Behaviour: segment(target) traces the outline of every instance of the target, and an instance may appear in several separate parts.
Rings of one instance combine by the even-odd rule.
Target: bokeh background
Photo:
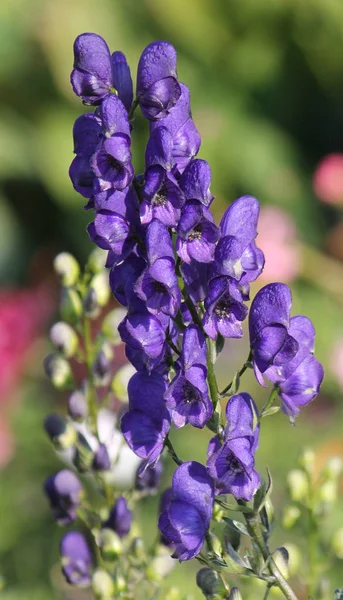
[[[293,429],[281,413],[266,424],[258,459],[261,470],[268,464],[274,475],[274,499],[278,512],[286,494],[285,476],[305,444],[316,449],[319,464],[330,454],[343,456],[343,125],[342,96],[343,4],[341,0],[34,0],[0,0],[0,460],[0,572],[8,582],[0,597],[4,600],[48,600],[72,597],[71,592],[59,591],[58,541],[62,533],[52,521],[40,484],[59,464],[42,432],[42,418],[66,400],[45,381],[40,362],[48,350],[47,331],[57,312],[58,292],[52,269],[53,256],[65,249],[84,262],[91,246],[84,228],[90,219],[67,176],[72,156],[71,130],[74,120],[83,110],[69,85],[73,40],[80,32],[93,31],[103,35],[113,51],[120,48],[127,55],[134,77],[139,56],[144,46],[156,38],[169,40],[177,48],[179,78],[190,86],[193,116],[203,138],[200,156],[210,162],[213,174],[214,209],[217,219],[228,204],[241,194],[254,194],[262,204],[259,242],[268,260],[260,286],[273,279],[290,283],[294,294],[294,312],[305,312],[314,320],[317,331],[317,355],[327,369],[320,397],[304,411]],[[230,343],[217,369],[223,386],[247,353],[245,341]],[[191,437],[188,431],[175,442],[185,457],[204,460],[205,433]],[[133,159],[138,170],[142,169],[146,127],[137,117]],[[145,534],[154,536],[156,501],[145,502],[141,512],[149,525]],[[172,577],[188,591],[196,590],[186,564]],[[342,505],[329,517],[328,534],[342,524]],[[332,573],[332,588],[343,585],[338,560]],[[292,535],[276,530],[275,543],[291,539]],[[251,380],[251,390],[261,393]]]

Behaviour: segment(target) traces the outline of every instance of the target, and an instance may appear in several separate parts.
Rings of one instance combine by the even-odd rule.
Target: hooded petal
[[[129,113],[133,99],[133,85],[129,67],[125,56],[121,51],[117,51],[112,54],[111,60],[112,64],[113,81],[114,87],[117,91],[120,99]]]
[[[85,104],[99,104],[104,97],[109,93],[113,84],[111,62],[109,49],[106,43],[102,37],[93,33],[85,33],[78,36],[74,43],[74,68],[71,74],[71,81],[73,89],[76,95],[81,97]]]

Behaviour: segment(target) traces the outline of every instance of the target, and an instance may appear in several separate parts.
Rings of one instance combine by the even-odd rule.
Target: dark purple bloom
[[[214,490],[213,483],[204,466],[194,461],[184,463],[174,471],[172,486],[172,494],[169,504],[167,499],[166,507],[160,516],[158,526],[163,536],[174,549],[173,556],[181,561],[190,560],[199,554],[203,545],[212,515],[214,499]]]
[[[85,537],[79,531],[70,531],[64,535],[60,543],[60,551],[62,566],[62,571],[68,583],[80,587],[87,587],[91,581],[91,573],[93,566],[93,564],[91,552]]]
[[[107,448],[104,443],[100,443],[98,449],[96,450],[92,465],[92,468],[96,471],[100,471],[98,472],[109,470],[111,467],[111,463]]]
[[[161,459],[152,466],[146,469],[140,476],[142,466],[144,470],[144,465],[141,465],[138,471],[136,481],[136,488],[140,491],[151,492],[155,491],[158,487],[160,483],[163,471],[163,465]]]
[[[129,112],[131,106],[133,97],[131,74],[125,56],[120,52],[114,52],[111,57],[109,48],[102,37],[93,33],[84,33],[76,38],[74,45],[74,68],[71,74],[71,81],[73,89],[76,95],[81,97],[84,103],[94,105],[100,104],[106,97],[116,89],[119,97]]]
[[[191,161],[183,173],[180,179],[180,186],[187,200],[197,200],[208,208],[214,198],[210,191],[211,179],[211,170],[209,164],[204,160],[200,159],[196,159]]]
[[[281,367],[293,358],[294,358],[299,349],[299,345],[297,341],[293,336],[289,334],[290,318],[290,313],[292,301],[291,292],[287,285],[279,283],[272,283],[262,288],[256,295],[252,303],[249,316],[249,323],[250,343],[253,354],[253,360],[255,373],[260,383],[263,383],[261,376],[270,366]]]
[[[119,497],[116,501],[110,512],[108,519],[102,525],[103,528],[107,528],[111,529],[118,534],[120,539],[129,534],[131,528],[131,524],[133,516],[131,511],[129,510],[127,502],[124,497]]]
[[[90,159],[98,146],[102,138],[102,125],[101,120],[98,116],[89,113],[80,116],[75,122],[73,130],[74,148],[74,152],[76,156],[72,162],[70,167],[69,174],[75,190],[86,198],[90,198],[93,194],[93,188],[95,176],[90,164]]]
[[[118,328],[122,341],[127,344],[127,356],[134,366],[139,370],[146,367],[149,371],[156,368],[164,358],[166,353],[166,333],[159,319],[149,313],[143,311],[127,315]]]
[[[203,335],[197,326],[191,325],[184,331],[182,352],[177,363],[177,374],[170,384],[165,394],[168,408],[171,409],[172,419],[176,427],[182,427],[187,423],[200,428],[204,427],[212,415],[213,410],[212,403],[208,395],[207,382],[206,343]]]
[[[130,144],[124,136],[115,134],[109,138],[106,138],[92,157],[90,163],[93,171],[98,180],[99,191],[105,191],[110,189],[119,190],[124,190],[132,181],[134,174],[131,158]]]
[[[170,132],[173,143],[171,152],[174,164],[178,172],[182,173],[189,163],[197,154],[199,150],[201,142],[201,137],[192,119],[190,107],[190,95],[188,87],[180,82],[181,91],[181,95],[176,104],[167,116],[160,120],[150,122],[150,128],[151,134],[157,127],[164,127]]]
[[[113,293],[118,302],[125,306],[127,306],[134,294],[134,286],[139,276],[140,276],[146,265],[145,260],[134,253],[132,253],[120,264],[113,267],[110,272],[110,286]]]
[[[208,336],[214,340],[216,339],[218,333],[227,338],[239,338],[243,336],[242,322],[246,317],[248,313],[248,308],[242,303],[242,295],[235,280],[223,276],[210,280],[208,293],[205,299],[205,307],[206,311],[203,320],[204,329]]]
[[[146,241],[148,263],[147,267],[137,281],[135,288],[137,294],[146,304],[147,309],[153,314],[157,314],[161,311],[167,315],[175,316],[180,305],[181,299],[181,294],[175,272],[175,263],[174,254],[171,237],[166,227],[159,220],[154,220],[147,226]]]
[[[186,289],[193,302],[196,303],[200,302],[204,300],[208,292],[209,268],[209,263],[204,263],[200,266],[198,262],[192,260],[189,264],[185,263],[181,265],[181,270]]]
[[[263,269],[264,263],[264,256],[261,250],[257,248],[255,241],[257,234],[257,224],[259,212],[259,203],[254,197],[248,196],[244,196],[235,201],[226,211],[221,221],[220,225],[222,236],[216,248],[215,261],[213,272],[214,276],[224,275],[232,278],[239,282],[240,286],[244,292],[247,300],[249,297],[249,283],[253,281],[259,276]]]
[[[253,454],[257,450],[259,433],[260,427],[258,423],[258,411],[255,403],[249,394],[243,392],[230,398],[227,403],[226,410],[226,415],[227,425],[224,432],[224,439],[227,440],[238,437],[251,437],[252,441],[251,450]]]
[[[177,229],[178,236],[176,246],[178,254],[183,261],[188,264],[193,260],[202,263],[209,263],[213,261],[216,244],[220,236],[219,228],[214,224],[212,215],[209,210],[198,201],[189,201],[183,206],[182,213]]]
[[[216,494],[222,494],[231,493],[235,498],[249,501],[253,497],[260,484],[260,478],[258,474],[254,469],[253,438],[250,436],[241,436],[228,439],[221,445],[217,438],[212,439],[209,445],[208,453],[207,468],[210,475],[215,479],[216,485]]]
[[[159,119],[167,115],[170,109],[175,105],[181,94],[181,89],[177,79],[176,62],[177,56],[174,47],[170,44],[164,41],[156,41],[148,45],[144,50],[139,61],[137,75],[137,96],[143,115],[148,119]]]
[[[165,440],[170,428],[170,417],[164,401],[164,395],[166,388],[166,381],[162,376],[156,372],[150,374],[144,370],[135,374],[130,380],[128,385],[129,405],[129,411],[123,415],[121,422],[121,430],[130,448],[134,451],[136,455],[145,460],[144,464],[141,469],[142,474],[145,468],[155,464],[159,458],[163,450]]]
[[[54,475],[48,477],[45,481],[44,486],[44,490],[50,501],[52,516],[60,525],[68,525],[76,519],[77,515],[77,510],[81,503],[83,492],[82,486],[76,475],[71,471],[67,469],[63,469]]]

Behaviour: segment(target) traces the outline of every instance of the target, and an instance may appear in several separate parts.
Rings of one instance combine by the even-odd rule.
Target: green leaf
[[[273,406],[271,407],[265,411],[261,413],[260,418],[265,418],[263,417],[271,416],[276,413],[279,412],[280,408],[280,406]]]
[[[239,521],[230,519],[231,518],[225,517],[222,519],[233,529],[241,534],[248,536],[249,536],[248,530],[247,529],[244,524]]]
[[[253,572],[250,567],[250,563],[242,558],[233,548],[231,544],[227,541],[225,549],[227,553],[226,560],[228,568],[231,569],[232,572],[243,575],[251,575]]]
[[[272,489],[272,478],[268,466],[267,471],[268,478],[267,482],[263,481],[260,488],[255,495],[254,500],[254,508],[256,512],[260,512],[264,506],[267,499],[271,493]]]

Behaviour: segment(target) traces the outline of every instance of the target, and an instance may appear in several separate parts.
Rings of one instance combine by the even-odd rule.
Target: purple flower
[[[92,468],[96,471],[100,472],[108,470],[111,468],[111,463],[107,448],[104,443],[100,443],[98,449],[96,450],[92,465]]]
[[[212,515],[214,499],[214,490],[213,483],[204,466],[193,461],[184,463],[174,471],[172,486],[172,495],[169,503],[160,516],[158,526],[163,536],[174,549],[173,557],[178,558],[180,562],[191,559],[199,554],[203,545]]]
[[[227,338],[239,338],[243,336],[242,322],[247,316],[248,310],[242,301],[242,295],[235,280],[223,276],[210,280],[208,293],[205,299],[205,307],[206,311],[203,318],[203,323],[204,329],[208,336],[214,340],[216,339],[218,333]]]
[[[60,543],[60,552],[62,564],[62,571],[68,583],[80,587],[87,587],[91,581],[91,572],[93,565],[92,556],[87,542],[85,538],[80,532],[74,531],[70,531],[64,535]]]
[[[96,152],[91,158],[90,163],[93,171],[98,180],[99,191],[105,191],[110,189],[119,190],[124,190],[131,182],[134,175],[134,171],[131,162],[131,157],[130,144],[124,136],[116,134],[104,140]]]
[[[197,154],[199,150],[201,142],[201,137],[192,119],[190,107],[190,95],[188,87],[180,82],[181,95],[173,108],[167,116],[157,121],[150,121],[150,131],[152,134],[157,127],[164,127],[170,132],[172,139],[172,148],[171,152],[174,164],[178,172],[182,173],[189,163]]]
[[[141,312],[136,312],[132,314],[128,314],[120,324],[118,328],[122,341],[127,344],[126,351],[128,357],[136,369],[140,370],[145,368],[149,371],[153,370],[161,363],[165,356],[167,348],[166,343],[166,333],[159,319],[149,313],[142,310]]]
[[[227,425],[224,432],[224,439],[227,440],[238,437],[245,437],[250,436],[252,438],[252,444],[251,449],[254,454],[257,449],[260,426],[257,422],[258,416],[258,411],[256,405],[251,396],[247,393],[242,393],[233,396],[227,401],[226,414]]]
[[[200,265],[195,261],[191,261],[189,264],[185,263],[181,265],[181,270],[186,289],[193,302],[196,303],[203,301],[205,299],[208,292],[209,268],[209,263],[204,263]]]
[[[207,207],[210,205],[214,198],[210,191],[211,179],[211,172],[209,164],[204,160],[196,159],[191,161],[183,173],[180,179],[180,187],[183,192],[186,199],[189,200],[197,200]]]
[[[183,261],[188,264],[193,260],[202,263],[209,263],[213,261],[216,244],[220,236],[219,228],[214,224],[212,215],[209,210],[198,201],[194,200],[186,203],[182,210],[182,214],[177,229],[178,236],[176,246],[178,254]]]
[[[121,422],[121,430],[128,444],[135,454],[145,461],[142,467],[141,471],[143,474],[145,468],[155,464],[163,451],[164,442],[170,428],[170,417],[164,401],[164,393],[166,389],[166,382],[162,375],[155,372],[150,374],[144,370],[135,374],[130,380],[128,385],[129,405],[129,411],[123,415]]]
[[[187,423],[202,429],[211,417],[213,410],[212,403],[208,395],[207,383],[206,344],[204,337],[199,328],[195,325],[191,325],[184,331],[182,352],[177,363],[177,368],[178,372],[170,384],[165,394],[168,408],[171,410],[172,420],[177,428],[184,426]]]
[[[73,130],[74,148],[74,152],[76,156],[73,160],[70,167],[69,174],[75,190],[83,196],[89,199],[93,194],[93,188],[95,176],[90,164],[90,159],[98,146],[102,138],[102,123],[100,118],[93,114],[88,113],[80,116],[75,122]]]
[[[292,301],[291,292],[287,285],[279,283],[273,283],[265,286],[257,293],[252,303],[249,316],[249,323],[250,343],[253,354],[253,362],[256,376],[259,382],[263,384],[263,379],[261,376],[270,366],[281,367],[293,358],[294,358],[299,349],[299,345],[297,341],[293,336],[289,334],[290,318],[290,313]]]
[[[103,528],[107,528],[111,529],[118,534],[120,539],[129,534],[131,528],[131,524],[133,516],[131,511],[129,510],[126,499],[123,497],[119,497],[116,501],[110,512],[108,519],[102,525]]]
[[[225,212],[220,224],[222,236],[216,248],[215,261],[213,272],[213,276],[225,275],[235,279],[240,285],[245,294],[245,299],[249,299],[249,283],[253,281],[259,276],[262,271],[264,263],[264,256],[261,250],[257,248],[255,241],[257,234],[257,224],[259,212],[259,204],[257,200],[250,196],[244,196],[235,201]]]
[[[44,486],[44,490],[50,502],[51,510],[53,518],[61,525],[68,525],[74,521],[77,517],[77,510],[81,503],[83,492],[82,486],[76,475],[71,471],[67,469],[63,469],[54,475],[49,476],[45,481]]]
[[[254,469],[254,458],[252,440],[251,436],[242,436],[228,439],[221,445],[217,438],[212,439],[209,445],[208,453],[207,468],[210,475],[215,479],[216,485],[216,495],[230,493],[237,499],[242,499],[248,501],[253,497],[260,484],[260,478],[258,474]]]
[[[100,104],[102,100],[116,89],[119,97],[129,112],[131,106],[133,97],[132,86],[132,82],[129,68],[125,56],[120,52],[115,52],[111,57],[109,48],[103,38],[96,34],[92,33],[84,33],[76,38],[74,45],[74,68],[71,74],[71,81],[73,89],[76,95],[81,97],[85,104],[95,105]]]
[[[159,119],[167,115],[170,109],[175,105],[181,94],[181,88],[177,81],[176,62],[177,56],[174,47],[170,44],[164,41],[157,41],[148,45],[144,50],[139,61],[137,75],[137,97],[144,117],[148,119]]]
[[[175,272],[175,264],[174,253],[171,239],[167,229],[159,220],[154,220],[147,226],[146,239],[148,265],[137,281],[135,288],[137,294],[146,304],[148,311],[155,315],[161,312],[167,315],[175,316],[181,303],[181,294]]]

